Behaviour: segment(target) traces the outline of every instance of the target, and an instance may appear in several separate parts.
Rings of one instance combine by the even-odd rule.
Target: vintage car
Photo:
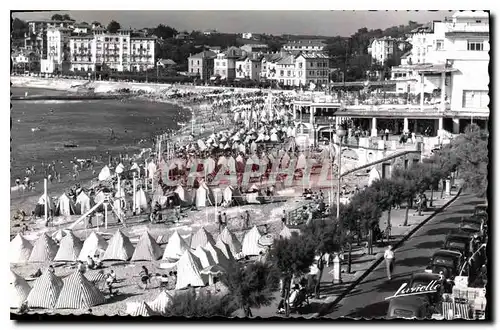
[[[458,275],[461,266],[463,261],[463,257],[461,253],[456,251],[442,249],[435,252],[431,258],[430,262],[425,272],[430,272],[436,274],[440,274],[441,271],[443,275],[447,279],[452,279]]]
[[[430,319],[434,312],[434,308],[427,297],[424,295],[416,295],[414,296],[405,296],[392,298],[390,301],[386,317],[389,319],[401,318],[408,319]]]
[[[460,223],[459,230],[470,235],[473,235],[481,232],[481,223],[479,223],[475,221],[471,221],[471,219],[466,219],[468,220],[465,220]]]
[[[444,245],[443,246],[444,249],[449,250],[460,252],[463,256],[465,258],[469,257],[470,251],[469,246],[471,238],[469,234],[465,232],[458,231],[454,233],[450,233],[446,236]]]
[[[429,285],[433,281],[440,285],[442,279],[440,275],[438,274],[426,272],[418,272],[412,274],[408,287],[411,288],[415,288]],[[440,291],[438,288],[435,292],[431,292],[426,294],[429,299],[431,303],[435,303],[439,300]]]

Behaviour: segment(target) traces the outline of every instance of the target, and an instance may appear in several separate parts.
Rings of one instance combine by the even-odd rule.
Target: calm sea
[[[11,179],[13,183],[16,177],[24,178],[24,171],[26,167],[33,165],[39,168],[42,161],[46,162],[63,160],[67,166],[73,157],[82,158],[89,158],[93,155],[102,155],[107,159],[106,151],[115,156],[121,153],[134,153],[145,147],[151,147],[154,136],[168,129],[177,129],[177,122],[189,119],[190,113],[176,106],[162,103],[152,103],[135,100],[93,100],[89,101],[13,101],[11,112],[12,123],[11,136]],[[65,91],[58,91],[41,89],[11,88],[11,92],[15,95],[24,95],[26,91],[31,95],[62,95]],[[78,148],[65,148],[63,144],[76,144]],[[33,127],[40,130],[32,131]]]

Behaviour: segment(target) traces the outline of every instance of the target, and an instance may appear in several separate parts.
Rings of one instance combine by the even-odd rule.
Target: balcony
[[[477,23],[476,24],[470,23],[448,23],[448,33],[462,33],[483,32],[489,32],[489,24],[485,24]]]

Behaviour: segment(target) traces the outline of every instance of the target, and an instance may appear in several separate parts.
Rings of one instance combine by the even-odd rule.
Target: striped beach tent
[[[444,302],[442,303],[443,313],[444,318],[448,320],[455,319],[471,319],[470,310],[469,306],[467,303],[463,303],[453,302],[449,301],[451,302]]]
[[[14,271],[10,270],[10,280],[9,284],[10,284],[9,290],[10,308],[20,308],[21,306],[26,300],[31,290],[31,288],[24,278],[15,273]]]
[[[211,244],[215,244],[214,238],[212,236],[204,227],[201,227],[193,236],[191,242],[191,249],[195,249],[199,246],[205,246],[209,241]]]
[[[20,234],[17,234],[15,238],[10,242],[10,246],[9,250],[10,256],[10,263],[24,263],[28,261],[32,252],[33,247],[31,243],[27,240]]]
[[[157,260],[162,257],[162,251],[160,247],[149,233],[148,231],[145,231],[136,245],[135,250],[131,259],[133,261],[137,261],[141,260],[146,261],[153,261]]]
[[[75,206],[73,200],[72,200],[68,197],[66,193],[63,193],[59,198],[57,202],[56,213],[56,215],[64,216],[68,216],[76,214],[75,211]]]
[[[235,258],[242,250],[242,246],[241,244],[234,234],[234,233],[230,232],[228,228],[226,227],[225,227],[219,236],[219,239],[223,242],[228,245],[232,253]]]
[[[128,237],[126,236],[118,229],[108,243],[108,246],[103,256],[103,260],[118,260],[127,261],[133,256],[134,248]]]
[[[177,263],[177,274],[176,290],[182,289],[188,287],[189,285],[192,287],[198,287],[205,286],[208,282],[208,276],[202,274],[199,272],[203,269],[200,260],[195,256],[187,249]]]
[[[90,307],[105,303],[106,299],[100,290],[93,284],[79,271],[76,271],[64,280],[64,284],[58,298],[55,308],[60,309],[86,309]]]
[[[33,308],[41,308],[52,309],[56,303],[60,293],[63,286],[63,281],[53,273],[50,271],[46,270],[40,277],[36,279],[32,289],[27,297],[28,307]]]
[[[78,260],[85,261],[87,260],[88,256],[94,256],[97,254],[100,256],[107,250],[108,244],[104,238],[99,234],[93,231],[87,238],[84,242],[78,258]]]
[[[228,269],[233,265],[231,265],[235,260],[230,251],[228,246],[224,243],[222,241],[218,240],[219,244],[219,246],[223,246],[225,250],[229,255],[229,257],[218,247],[213,245],[209,243],[204,247],[206,251],[210,252],[211,255],[215,262],[215,264],[219,264],[221,266],[226,269]]]
[[[242,251],[245,256],[249,256],[258,255],[263,249],[259,246],[258,242],[261,236],[261,234],[258,229],[255,225],[251,230],[246,233],[243,239],[242,246]]]
[[[162,257],[163,260],[172,259],[176,260],[180,258],[184,253],[185,251],[189,250],[189,246],[185,241],[179,234],[176,230],[174,232],[168,241],[168,242]]]
[[[292,234],[289,228],[285,225],[281,231],[279,235],[279,237],[283,239],[287,239],[291,238]]]
[[[52,261],[56,255],[58,251],[58,247],[54,240],[45,233],[43,233],[36,241],[33,247],[29,260],[29,262],[43,262]]]
[[[147,210],[149,205],[147,196],[142,188],[141,188],[136,192],[135,197],[135,202],[137,209],[139,209],[143,211],[145,211]]]
[[[80,254],[83,244],[81,240],[72,233],[74,232],[69,231],[66,236],[63,237],[60,243],[59,249],[53,261],[76,261]]]
[[[170,294],[165,291],[161,291],[159,295],[158,295],[156,299],[148,303],[149,307],[156,313],[161,314],[159,315],[164,315],[167,313],[173,302],[173,298]]]
[[[205,268],[216,264],[210,252],[206,250],[203,247],[199,246],[192,253],[200,260],[202,268]]]
[[[130,315],[135,317],[140,316],[147,317],[157,315],[145,301],[135,304],[135,306],[131,308]]]

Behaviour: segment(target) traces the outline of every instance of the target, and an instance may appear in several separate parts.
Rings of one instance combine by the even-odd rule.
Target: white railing
[[[448,23],[448,28],[449,26],[448,32],[489,32],[489,24],[485,24],[457,23]]]

